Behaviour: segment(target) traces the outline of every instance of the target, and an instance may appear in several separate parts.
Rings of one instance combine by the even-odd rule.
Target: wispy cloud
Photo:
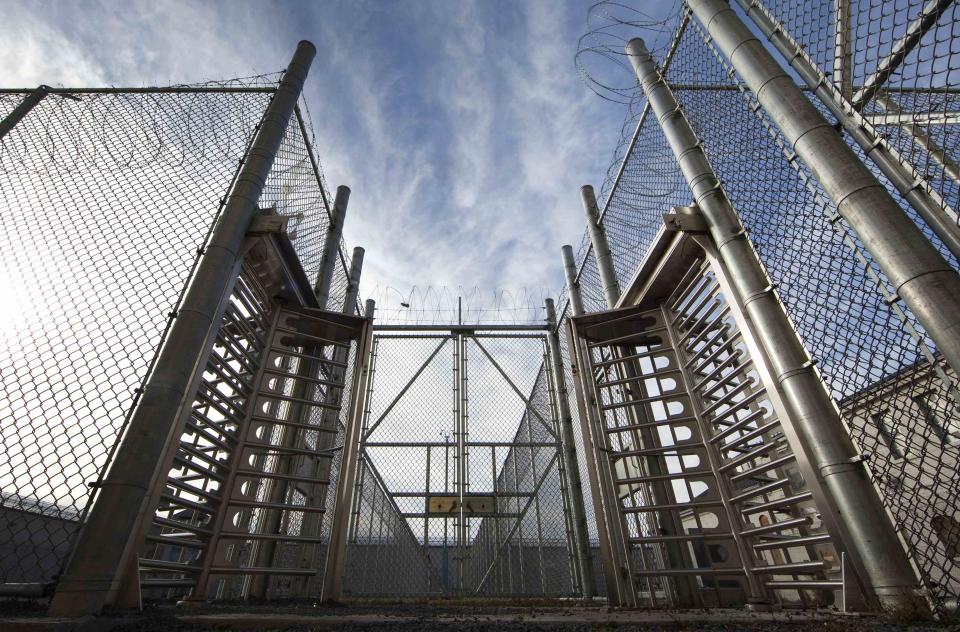
[[[583,225],[577,190],[582,183],[599,183],[621,123],[622,110],[594,97],[575,75],[573,57],[586,14],[586,4],[533,0],[529,2],[357,2],[316,4],[246,2],[201,3],[170,0],[121,6],[110,2],[0,2],[8,26],[0,34],[0,57],[6,85],[67,84],[145,85],[199,81],[268,72],[282,69],[298,38],[313,39],[319,48],[306,92],[317,134],[317,150],[331,185],[348,184],[353,190],[346,231],[348,243],[367,247],[363,291],[382,286],[462,285],[468,287],[560,287],[559,245],[578,241]]]

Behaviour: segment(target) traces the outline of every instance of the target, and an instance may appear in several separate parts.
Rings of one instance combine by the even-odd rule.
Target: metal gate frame
[[[381,340],[435,340],[439,343],[418,366],[375,420],[368,408],[361,439],[361,457],[372,480],[387,498],[386,508],[401,517],[410,536],[419,542],[406,518],[419,518],[424,520],[423,551],[429,546],[428,520],[443,516],[445,525],[453,519],[452,548],[455,556],[456,577],[449,587],[437,586],[429,594],[477,595],[492,586],[493,570],[505,553],[500,548],[493,552],[487,568],[474,587],[467,576],[471,553],[471,520],[477,517],[493,520],[501,536],[501,519],[511,519],[503,542],[508,542],[530,510],[539,517],[540,501],[537,494],[549,474],[556,468],[560,477],[568,566],[574,590],[580,582],[576,554],[568,513],[570,502],[568,484],[565,480],[559,415],[555,402],[555,383],[548,340],[549,325],[398,325],[374,325],[373,366],[377,367],[376,352]],[[454,430],[452,442],[400,441],[378,442],[370,438],[427,368],[449,344],[453,359],[452,368]],[[524,406],[524,417],[543,427],[554,440],[546,442],[515,437],[513,441],[474,441],[470,439],[469,420],[470,385],[467,356],[469,348],[478,349]],[[416,448],[427,450],[426,467],[436,467],[430,456],[434,450],[444,451],[444,463],[453,463],[453,475],[444,491],[429,489],[429,469],[426,476],[427,484],[421,492],[391,491],[367,453],[367,448]],[[546,416],[534,408],[527,393],[523,392],[484,344],[488,340],[520,339],[542,340],[543,360],[540,371],[549,388],[550,414]],[[497,480],[506,473],[497,470],[497,449],[513,450],[530,448],[530,459],[537,448],[555,449],[554,454],[542,471],[532,464],[535,481],[531,492],[511,492],[497,491]],[[491,449],[493,490],[478,492],[470,489],[469,462],[471,448]],[[423,497],[422,511],[403,511],[398,500]],[[356,504],[352,513],[351,540],[355,537],[360,517]],[[541,593],[546,594],[546,578],[541,567]],[[538,530],[536,547],[542,550],[543,530]],[[358,482],[355,499],[362,497]],[[430,585],[437,582],[428,578]]]

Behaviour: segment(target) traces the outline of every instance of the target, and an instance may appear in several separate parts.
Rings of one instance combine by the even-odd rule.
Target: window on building
[[[897,433],[893,428],[889,420],[889,409],[884,409],[870,417],[877,429],[881,439],[894,457],[900,458],[904,458],[905,452],[898,439]]]
[[[947,442],[951,439],[949,431],[949,421],[935,408],[936,394],[934,391],[927,391],[911,398],[913,402],[920,410],[926,423],[942,442]]]

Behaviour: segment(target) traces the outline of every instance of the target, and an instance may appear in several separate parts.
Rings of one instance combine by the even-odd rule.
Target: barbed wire
[[[556,296],[546,288],[523,288],[484,290],[478,287],[450,286],[414,286],[403,290],[387,285],[383,286],[377,285],[365,296],[376,301],[376,323],[381,324],[435,325],[454,325],[460,322],[476,324],[543,324],[545,319],[544,300]]]

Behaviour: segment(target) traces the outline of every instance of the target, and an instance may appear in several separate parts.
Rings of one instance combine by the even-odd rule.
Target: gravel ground
[[[232,604],[206,605],[185,610],[166,606],[148,608],[143,617],[115,629],[130,632],[169,630],[180,632],[228,628],[232,630],[378,630],[394,632],[445,631],[471,632],[490,630],[509,632],[592,632],[604,630],[629,631],[713,631],[718,632],[737,631],[832,632],[844,630],[889,632],[900,631],[914,632],[960,630],[960,625],[895,623],[870,616],[856,616],[835,614],[807,615],[797,613],[751,614],[743,611],[663,612],[610,612],[607,608],[572,604],[558,607],[556,602],[516,602],[494,605],[487,603],[425,602],[355,604],[344,606],[315,606],[309,603],[263,604]]]
[[[516,601],[498,603],[480,602],[420,601],[399,603],[366,602],[340,606],[318,606],[310,602],[234,603],[192,605],[185,608],[168,604],[147,606],[142,615],[105,617],[85,621],[77,629],[83,632],[196,632],[214,630],[290,630],[306,632],[314,630],[414,632],[457,631],[539,632],[654,631],[672,632],[689,631],[725,632],[730,631],[838,632],[842,630],[892,632],[960,631],[960,626],[932,623],[914,624],[886,621],[877,617],[819,613],[749,613],[741,610],[681,611],[612,611],[604,607],[572,603],[560,605],[556,602]],[[0,630],[21,629],[11,625],[14,617],[37,624],[44,620],[42,607],[0,603]]]

